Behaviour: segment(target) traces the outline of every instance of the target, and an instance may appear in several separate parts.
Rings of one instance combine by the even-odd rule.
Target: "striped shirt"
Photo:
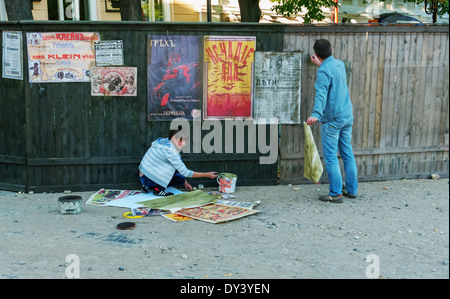
[[[157,140],[153,141],[151,146],[147,151],[140,163],[139,169],[143,174],[156,183],[166,188],[173,176],[176,170],[182,175],[186,177],[192,177],[194,172],[187,168],[182,160],[179,152],[168,138],[158,138]]]

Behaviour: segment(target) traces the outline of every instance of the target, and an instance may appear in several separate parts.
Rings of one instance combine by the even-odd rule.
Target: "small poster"
[[[123,57],[123,40],[109,40],[107,41],[95,41],[95,61],[97,67],[106,66],[123,66],[124,62]]]
[[[238,118],[251,118],[253,115],[253,74],[254,54],[256,46],[256,37],[234,36],[204,36],[204,47],[205,51],[204,55],[205,81],[204,87],[207,98],[204,102],[204,118],[215,118],[219,119],[240,117]]]
[[[95,67],[91,69],[91,96],[137,96],[137,67]]]
[[[156,35],[149,35],[147,40],[148,54],[148,120],[172,120],[179,117],[190,120],[200,116],[200,104],[202,100],[202,52],[201,48],[202,36]]]
[[[300,124],[301,68],[301,54],[289,52],[255,52],[255,85],[254,104],[255,108],[254,113],[255,122],[262,123],[258,121],[258,118],[263,122],[267,122],[272,118],[277,118],[280,124]]]
[[[23,51],[22,42],[23,44],[22,32],[18,31],[3,31],[3,42],[2,49],[3,47],[2,64],[2,78],[14,79],[23,80],[23,71],[22,73],[23,65]]]
[[[90,69],[95,66],[94,42],[99,40],[99,33],[89,32],[64,32],[60,33],[42,32],[27,32],[29,83],[36,83],[75,82],[90,82]]]

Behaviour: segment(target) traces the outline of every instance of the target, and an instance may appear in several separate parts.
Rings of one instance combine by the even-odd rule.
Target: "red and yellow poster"
[[[229,118],[248,118],[252,117],[253,74],[254,54],[256,46],[256,37],[224,36],[205,36],[204,41],[204,86],[206,98],[204,101],[204,118],[216,118],[220,119]]]

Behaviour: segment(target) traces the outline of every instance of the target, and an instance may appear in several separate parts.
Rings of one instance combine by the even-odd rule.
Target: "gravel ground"
[[[95,191],[74,193],[83,197],[82,212],[77,215],[61,215],[57,199],[64,194],[52,193],[28,194],[0,191],[0,278],[162,278],[236,279],[273,278],[297,279],[302,278],[381,278],[388,279],[449,278],[449,178],[435,180],[407,180],[360,183],[358,199],[347,199],[341,204],[320,202],[317,195],[327,194],[329,185],[317,185],[245,187],[236,186],[236,201],[262,201],[256,208],[260,213],[220,224],[212,224],[196,220],[175,223],[160,216],[152,216],[129,220],[121,215],[130,209],[84,204]],[[117,224],[124,221],[136,222],[135,229],[125,231],[116,229]]]

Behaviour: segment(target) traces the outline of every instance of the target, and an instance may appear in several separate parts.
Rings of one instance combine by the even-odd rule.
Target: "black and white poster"
[[[12,79],[23,80],[23,43],[22,32],[18,31],[3,31],[2,60],[2,77],[5,78]]]
[[[300,124],[300,118],[301,75],[301,54],[293,52],[255,52],[255,81],[254,104],[254,117],[256,123],[261,124],[268,122],[270,118],[277,118],[279,124]]]
[[[123,52],[123,40],[107,40],[105,41],[96,41],[94,47],[95,45],[95,58],[97,67],[106,66],[120,66],[124,65]]]

